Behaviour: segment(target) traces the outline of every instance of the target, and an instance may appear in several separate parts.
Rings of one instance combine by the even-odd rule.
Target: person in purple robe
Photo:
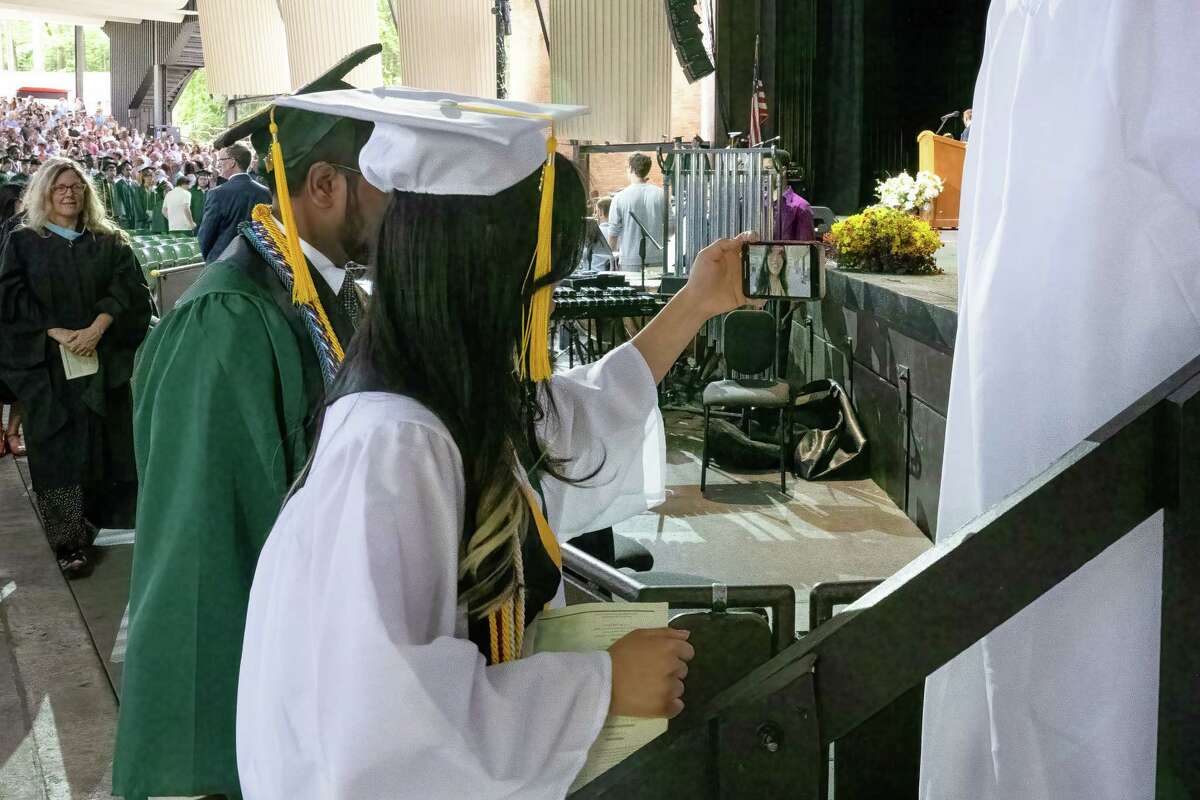
[[[780,198],[776,223],[776,239],[784,241],[813,241],[815,237],[814,219],[811,205],[790,186],[786,186]]]

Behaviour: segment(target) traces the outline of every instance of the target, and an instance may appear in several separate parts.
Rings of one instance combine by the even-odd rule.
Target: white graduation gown
[[[429,409],[412,399],[382,392],[345,396],[331,405],[307,483],[286,505],[261,554],[250,597],[238,696],[237,749],[241,782],[246,800],[399,800],[487,800],[507,798],[558,800],[566,794],[606,716],[612,686],[608,653],[542,654],[514,663],[487,667],[475,644],[466,638],[466,615],[458,603],[456,574],[464,499],[462,460],[448,431]],[[557,411],[541,431],[550,452],[576,458],[570,474],[585,474],[604,457],[603,473],[582,487],[543,480],[549,519],[561,539],[603,527],[662,501],[665,442],[653,378],[639,351],[627,343],[594,365],[583,366],[550,381]]]
[[[937,535],[944,537],[1014,491],[1200,352],[1200,105],[1196,89],[1200,66],[1200,7],[1192,0],[996,0],[991,7],[965,171],[959,251],[960,305]],[[922,800],[1149,800],[1155,777],[1162,516],[1144,523],[1059,586],[931,677],[926,686],[921,785]],[[988,575],[963,576],[987,592]]]

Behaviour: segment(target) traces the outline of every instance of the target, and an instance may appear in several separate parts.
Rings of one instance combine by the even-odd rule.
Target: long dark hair
[[[331,399],[367,388],[412,396],[432,410],[448,428],[460,452],[465,471],[466,503],[459,562],[460,595],[471,614],[481,617],[509,599],[516,588],[515,552],[528,524],[528,507],[514,473],[518,458],[558,478],[562,464],[548,459],[534,433],[534,423],[554,408],[547,386],[540,390],[519,380],[515,370],[522,320],[534,290],[567,277],[579,262],[584,234],[585,189],[574,164],[560,155],[556,162],[551,274],[531,286],[526,284],[536,245],[542,169],[494,196],[437,196],[397,191],[380,229],[370,310],[347,353],[339,379],[331,389]]]
[[[758,271],[756,284],[758,292],[763,295],[770,294],[770,273],[768,262],[772,251],[777,248],[782,253],[782,264],[779,276],[780,283],[783,290],[783,295],[787,295],[788,291],[787,278],[787,250],[785,246],[775,245],[768,248],[764,254]]]

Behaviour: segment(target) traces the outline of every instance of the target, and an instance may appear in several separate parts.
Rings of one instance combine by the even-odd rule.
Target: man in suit
[[[206,195],[203,217],[197,234],[201,252],[206,262],[217,260],[236,237],[241,223],[250,219],[252,209],[258,204],[271,204],[271,195],[267,188],[253,180],[247,172],[251,162],[251,151],[241,144],[235,143],[222,150],[216,162],[216,168],[227,181]]]

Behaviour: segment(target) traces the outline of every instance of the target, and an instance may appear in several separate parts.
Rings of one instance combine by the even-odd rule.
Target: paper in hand
[[[526,653],[605,650],[621,637],[637,629],[666,627],[668,618],[667,603],[590,603],[543,611],[532,625],[526,637]],[[609,715],[589,753],[585,764],[569,791],[575,791],[665,732],[667,728],[667,719],[645,719]]]
[[[72,352],[66,347],[60,344],[59,348],[62,358],[64,373],[67,380],[71,380],[95,374],[99,371],[99,358],[95,353],[89,356],[80,356]]]

